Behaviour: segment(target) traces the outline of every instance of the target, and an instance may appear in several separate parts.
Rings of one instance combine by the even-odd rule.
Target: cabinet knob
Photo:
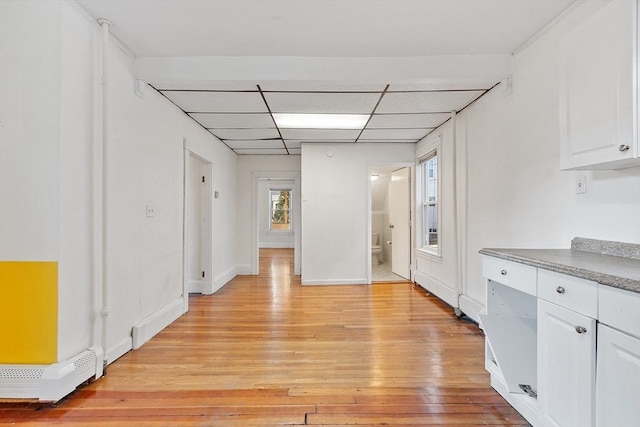
[[[618,151],[624,152],[628,151],[630,147],[628,146],[630,145],[622,144],[620,145],[619,145],[618,149],[620,150]]]
[[[581,326],[576,326],[575,329],[578,334],[583,334],[587,332],[587,329],[585,327]]]
[[[559,286],[556,288],[556,292],[560,294],[564,294],[565,292],[565,288],[561,287],[563,286]]]
[[[500,274],[504,276],[508,275],[507,274],[507,271],[503,269],[504,270],[501,270]]]

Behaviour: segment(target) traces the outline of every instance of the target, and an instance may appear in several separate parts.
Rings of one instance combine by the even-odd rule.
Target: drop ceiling
[[[451,111],[460,111],[507,76],[510,54],[537,33],[571,4],[571,0],[252,0],[78,0],[79,4],[95,19],[105,18],[111,21],[111,34],[132,53],[137,76],[148,83],[238,154],[300,154],[302,144],[322,142],[341,143],[415,143],[450,118]],[[362,129],[306,129],[277,127],[273,118],[276,113],[368,114],[368,121]]]

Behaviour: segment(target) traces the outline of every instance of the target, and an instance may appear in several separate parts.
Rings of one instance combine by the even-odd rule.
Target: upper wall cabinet
[[[639,165],[638,120],[638,0],[614,0],[604,6],[567,33],[560,42],[560,99],[561,169],[615,169]]]

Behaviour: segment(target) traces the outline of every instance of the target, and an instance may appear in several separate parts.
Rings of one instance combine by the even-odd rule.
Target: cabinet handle
[[[624,152],[628,151],[630,147],[628,146],[630,145],[622,144],[620,145],[619,145],[618,149],[620,150],[618,151]]]
[[[587,332],[587,329],[585,327],[581,326],[576,326],[575,329],[578,334],[583,334]]]
[[[501,270],[500,274],[504,276],[508,275],[507,274],[507,271],[503,269],[504,270]]]
[[[564,294],[565,292],[565,288],[561,287],[563,286],[559,286],[556,288],[556,292],[560,294]]]

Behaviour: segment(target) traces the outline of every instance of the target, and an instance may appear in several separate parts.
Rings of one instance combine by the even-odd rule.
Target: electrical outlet
[[[146,206],[146,217],[154,217],[155,215],[155,208],[153,204],[151,203],[147,203]]]
[[[575,190],[576,194],[581,194],[586,193],[586,177],[583,175],[581,175],[576,178],[575,186]]]

